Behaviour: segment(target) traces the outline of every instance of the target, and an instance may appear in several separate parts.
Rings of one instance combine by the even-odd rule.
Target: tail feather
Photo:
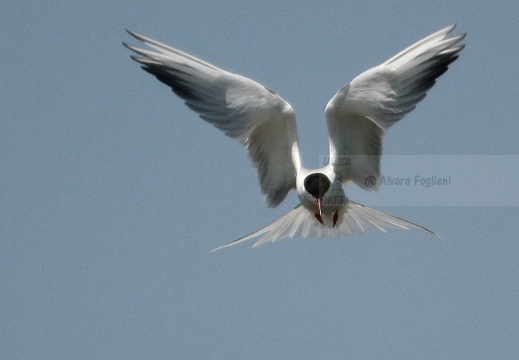
[[[372,229],[381,232],[386,233],[387,228],[402,230],[407,230],[414,228],[438,237],[435,233],[424,227],[408,221],[382,212],[368,207],[350,200],[344,206],[338,209],[339,213],[339,219],[334,227],[331,214],[323,215],[324,225],[319,222],[310,211],[300,204],[292,210],[272,223],[257,231],[212,250],[215,251],[225,248],[259,237],[259,240],[254,243],[253,247],[257,247],[266,243],[279,241],[287,237],[293,237],[316,238],[321,239],[325,237],[336,238],[340,236],[350,236],[356,233],[364,233],[368,230]]]

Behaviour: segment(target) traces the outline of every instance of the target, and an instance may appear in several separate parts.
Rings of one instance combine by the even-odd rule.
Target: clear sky
[[[425,2],[323,1],[167,1],[125,2],[106,0],[85,2],[55,1],[6,1],[1,11],[0,106],[0,359],[519,359],[519,205],[517,191],[519,48],[519,15],[516,1],[429,1]],[[431,165],[454,177],[458,191],[441,201],[416,201],[416,187],[383,186],[376,196],[351,186],[347,190],[351,199],[418,223],[441,234],[443,241],[418,231],[363,234],[337,240],[288,239],[254,249],[247,243],[212,254],[209,250],[269,224],[298,203],[294,193],[278,209],[268,209],[262,201],[254,169],[241,146],[201,120],[157,80],[140,70],[120,41],[131,41],[126,28],[168,43],[222,67],[257,80],[283,96],[296,110],[303,162],[313,168],[328,151],[324,112],[327,101],[357,74],[385,60],[413,42],[452,23],[459,23],[455,33],[467,32],[466,49],[413,113],[391,128],[385,140],[386,155],[409,155],[424,177],[423,156],[435,155]],[[456,155],[466,155],[471,167],[457,164],[451,172],[441,164]],[[404,156],[389,156],[383,160],[382,171],[402,163]],[[396,205],[379,199],[398,191],[404,201]],[[477,187],[466,186],[454,170],[462,172],[467,180],[482,179]],[[487,202],[490,193],[509,201]],[[409,176],[418,174],[405,163]]]

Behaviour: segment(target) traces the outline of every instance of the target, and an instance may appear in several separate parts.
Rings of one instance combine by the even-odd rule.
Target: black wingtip
[[[126,32],[130,35],[135,38],[138,38],[137,34],[133,32],[128,29],[125,29]]]
[[[146,37],[138,33],[131,31],[127,29],[125,29],[127,33],[133,37],[134,38],[140,41],[145,43],[150,40]]]

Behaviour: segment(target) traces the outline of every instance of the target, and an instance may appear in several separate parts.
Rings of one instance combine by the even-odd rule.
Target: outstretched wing
[[[413,110],[418,103],[426,97],[426,92],[433,87],[437,78],[447,71],[449,64],[456,60],[464,46],[458,44],[466,34],[450,37],[446,37],[454,29],[455,24],[437,32],[421,40],[402,51],[382,64],[364,72],[339,91],[329,102],[325,110],[330,139],[330,164],[334,167],[334,171],[340,173],[344,181],[351,180],[364,189],[372,191],[377,190],[381,178],[380,163],[382,152],[382,140],[387,129]]]
[[[401,230],[407,230],[414,228],[436,236],[433,232],[421,226],[408,221],[376,210],[355,202],[348,200],[346,204],[338,209],[339,213],[339,217],[336,225],[332,226],[333,221],[330,215],[324,219],[324,225],[319,222],[312,213],[300,204],[292,210],[269,225],[251,234],[222,246],[216,248],[211,251],[216,251],[234,245],[262,236],[254,243],[253,248],[269,242],[275,242],[283,239],[287,237],[302,237],[312,239],[314,238],[321,239],[328,237],[336,239],[340,236],[350,236],[356,233],[364,233],[369,230],[374,230],[385,233],[390,228]]]
[[[170,87],[176,95],[183,99],[188,107],[199,114],[201,118],[223,131],[229,136],[241,142],[246,148],[257,170],[262,192],[269,206],[275,207],[283,201],[289,191],[296,186],[296,174],[300,167],[297,129],[294,111],[286,101],[271,90],[248,78],[228,72],[186,53],[135,33],[128,32],[134,37],[156,51],[147,50],[126,44],[123,44],[138,55],[131,58],[144,66],[142,68]]]

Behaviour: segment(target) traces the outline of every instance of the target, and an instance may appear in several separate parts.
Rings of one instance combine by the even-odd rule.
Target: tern
[[[384,232],[389,228],[404,230],[414,228],[435,235],[432,231],[414,223],[373,209],[351,200],[345,194],[343,185],[352,182],[368,191],[377,191],[381,180],[380,167],[383,137],[388,129],[414,109],[434,85],[437,78],[446,72],[449,65],[457,59],[464,45],[460,44],[466,34],[448,36],[456,26],[451,25],[424,38],[398,53],[383,63],[362,73],[341,89],[327,104],[325,114],[329,137],[330,159],[324,167],[312,170],[303,167],[300,156],[295,114],[290,104],[270,89],[246,77],[226,71],[196,57],[150,38],[128,31],[130,35],[148,47],[144,48],[122,43],[135,54],[130,57],[167,86],[203,119],[243,145],[248,153],[257,171],[261,191],[268,206],[277,207],[292,189],[296,190],[301,204],[266,227],[213,250],[220,249],[259,237],[253,247],[291,237],[317,238],[346,236],[372,229]]]

